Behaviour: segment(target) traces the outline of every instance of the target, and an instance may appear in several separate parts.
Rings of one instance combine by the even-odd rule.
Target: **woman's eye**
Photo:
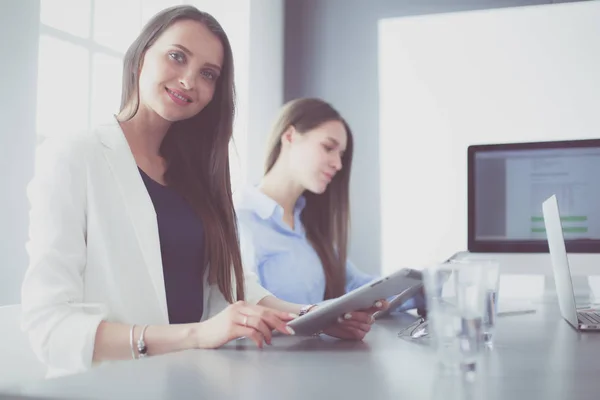
[[[333,147],[328,145],[323,145],[323,147],[326,151],[326,152],[330,153],[329,152],[333,151]]]
[[[170,52],[169,55],[169,57],[179,63],[181,63],[185,61],[185,55],[181,53],[177,52]]]
[[[204,77],[212,81],[216,80],[218,77],[218,75],[214,72],[210,70],[205,70],[200,73],[204,76]]]

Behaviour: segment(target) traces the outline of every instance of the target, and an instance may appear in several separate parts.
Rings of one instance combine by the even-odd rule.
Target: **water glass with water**
[[[487,347],[492,348],[493,346],[493,339],[498,313],[499,289],[499,265],[497,261],[480,261],[481,268],[483,269],[485,284],[485,306],[483,324],[483,328],[484,342]]]
[[[485,277],[483,269],[477,265],[458,263],[445,263],[428,268],[423,271],[428,308],[429,329],[434,341],[441,364],[452,368],[456,367],[464,371],[473,371],[483,349],[483,333],[485,283]]]
[[[470,265],[476,268],[481,268],[483,276],[483,283],[485,287],[484,302],[483,331],[483,341],[488,348],[493,348],[493,340],[498,312],[499,290],[499,262],[491,260],[454,260],[450,262],[459,265]]]

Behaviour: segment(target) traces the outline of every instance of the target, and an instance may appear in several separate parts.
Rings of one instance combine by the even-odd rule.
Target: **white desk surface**
[[[416,342],[398,338],[397,332],[414,320],[410,315],[397,315],[377,323],[364,342],[348,342],[322,338],[278,337],[273,346],[260,350],[251,343],[243,340],[232,343],[218,350],[197,350],[122,362],[97,368],[83,374],[40,382],[23,388],[17,393],[30,396],[91,399],[242,399],[247,400],[316,398],[321,399],[465,399],[600,399],[600,334],[577,332],[561,319],[556,304],[538,304],[538,312],[534,314],[502,317],[499,321],[495,349],[486,353],[478,382],[465,386],[456,378],[445,376],[438,370],[433,350],[426,341]]]

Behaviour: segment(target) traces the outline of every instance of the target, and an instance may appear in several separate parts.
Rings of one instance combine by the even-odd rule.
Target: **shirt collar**
[[[266,220],[272,217],[277,209],[281,209],[281,206],[274,200],[259,190],[257,186],[251,185],[247,185],[241,190],[236,203],[237,208],[241,210],[244,209],[250,210],[257,214],[261,218]],[[294,214],[298,215],[302,212],[306,205],[306,199],[304,196],[300,196],[294,208]]]

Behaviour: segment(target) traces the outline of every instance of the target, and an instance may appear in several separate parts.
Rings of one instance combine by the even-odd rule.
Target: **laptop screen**
[[[600,139],[589,140],[483,145],[470,146],[468,152],[468,182],[469,250],[473,252],[548,252],[542,207],[543,201],[554,194],[561,205],[563,229],[568,252],[600,252]]]

